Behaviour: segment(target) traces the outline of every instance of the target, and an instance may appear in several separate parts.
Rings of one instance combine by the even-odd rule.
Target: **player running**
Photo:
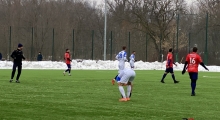
[[[119,90],[122,96],[121,100],[120,98],[119,101],[124,102],[129,101],[131,96],[132,87],[132,83],[136,75],[135,71],[132,69],[123,69],[125,70],[121,71],[119,75],[118,75],[116,79],[118,82]],[[123,86],[127,86],[127,96],[126,98],[125,92]]]
[[[191,96],[195,96],[196,94],[195,95],[196,84],[198,77],[198,68],[199,64],[205,68],[205,69],[209,71],[210,70],[206,67],[202,61],[202,60],[200,56],[200,55],[197,54],[197,49],[198,51],[197,47],[194,47],[193,50],[193,52],[187,55],[184,67],[182,73],[183,75],[186,71],[186,68],[189,74],[189,76],[191,80],[191,90],[192,88]]]
[[[130,65],[131,69],[134,69],[135,56],[136,52],[134,50],[129,58],[130,60]]]
[[[125,62],[127,61],[127,57],[126,48],[124,45],[122,48],[122,52],[121,50],[117,55],[116,58],[119,62],[118,66],[119,68],[118,74],[122,71],[124,70],[125,66]],[[113,86],[118,75],[115,75],[117,76],[113,79],[112,80],[112,81]]]
[[[65,75],[66,74],[64,73],[69,72],[69,76],[71,76],[70,72],[71,74],[71,63],[70,54],[70,50],[68,49],[66,49],[66,52],[64,56],[64,59],[68,68],[68,69],[63,72],[64,77]]]
[[[169,50],[169,54],[168,52],[167,57],[166,69],[164,74],[161,80],[161,83],[165,83],[164,80],[167,74],[170,73],[172,74],[172,76],[174,83],[178,83],[180,82],[176,80],[175,77],[173,70],[173,64],[177,66],[174,62],[173,59],[173,53],[172,55],[173,50],[171,47]]]

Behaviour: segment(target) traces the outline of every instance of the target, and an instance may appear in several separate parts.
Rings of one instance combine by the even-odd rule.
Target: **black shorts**
[[[69,64],[67,64],[68,69],[72,68],[71,67],[71,65]]]
[[[198,78],[198,73],[192,72],[190,72],[189,75],[190,79],[193,80],[197,80]]]
[[[174,73],[173,70],[173,68],[166,68],[165,72],[168,73]]]
[[[18,67],[22,66],[22,63],[18,63],[14,62],[13,65],[13,67]]]

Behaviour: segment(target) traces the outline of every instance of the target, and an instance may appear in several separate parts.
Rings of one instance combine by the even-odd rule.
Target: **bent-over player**
[[[132,88],[132,83],[136,75],[135,71],[132,69],[123,69],[125,70],[121,71],[119,75],[118,75],[116,79],[118,80],[118,83],[120,94],[121,92],[122,98],[118,100],[122,102],[128,101],[130,100]],[[126,97],[125,92],[123,86],[127,86],[127,95]]]

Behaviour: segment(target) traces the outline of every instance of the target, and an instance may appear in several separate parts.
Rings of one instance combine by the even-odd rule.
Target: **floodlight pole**
[[[104,62],[106,59],[106,36],[107,22],[107,5],[106,1],[108,0],[105,0],[105,19],[104,32]]]
[[[176,50],[176,62],[178,62],[178,51],[179,53],[178,49],[178,45],[179,33],[179,17],[180,17],[178,13],[177,18],[177,27],[175,28],[177,28],[176,32],[177,30],[176,37],[176,45],[177,43],[176,47],[177,45]]]

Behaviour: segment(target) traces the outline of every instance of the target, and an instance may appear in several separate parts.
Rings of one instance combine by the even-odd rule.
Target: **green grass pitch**
[[[119,102],[120,95],[117,85],[112,86],[111,80],[118,71],[96,70],[72,70],[72,76],[62,76],[62,70],[23,70],[20,80],[20,85],[14,82],[9,84],[9,81],[11,70],[0,70],[1,74],[0,85],[0,120],[182,120],[182,118],[193,118],[196,120],[220,120],[219,110],[220,112],[220,85],[219,81],[220,77],[219,73],[203,72],[199,72],[199,79],[197,84],[196,95],[198,96],[192,97],[190,96],[191,90],[190,85],[190,81],[187,74],[183,75],[179,72],[175,72],[176,78],[181,82],[178,84],[174,84],[170,75],[167,76],[165,80],[165,85],[159,82],[164,71],[136,71],[136,77],[134,81],[133,93],[132,94],[131,101],[127,102]]]

